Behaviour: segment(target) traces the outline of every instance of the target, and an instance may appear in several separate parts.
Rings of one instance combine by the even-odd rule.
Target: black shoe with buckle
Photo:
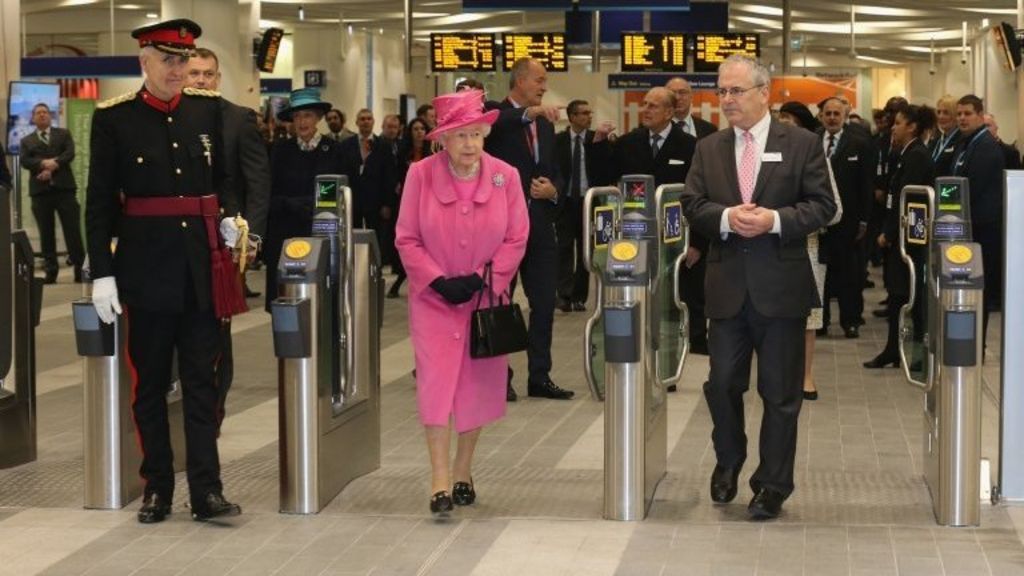
[[[220,492],[210,492],[201,501],[192,501],[192,519],[198,521],[204,521],[215,518],[222,517],[227,517],[240,515],[242,511],[239,505],[228,502]]]
[[[432,514],[439,517],[448,517],[453,508],[453,502],[447,491],[441,491],[437,492],[430,498],[429,505]]]
[[[455,505],[464,506],[473,504],[475,501],[476,495],[472,480],[469,482],[455,482],[451,493],[452,499]]]
[[[553,399],[561,399],[566,400],[571,399],[574,395],[573,391],[560,388],[548,378],[541,382],[537,383],[531,381],[528,384],[528,396],[533,397],[537,397]]]
[[[165,498],[157,494],[146,495],[142,506],[137,514],[138,522],[145,524],[158,523],[166,519],[171,513],[172,506],[170,498]]]

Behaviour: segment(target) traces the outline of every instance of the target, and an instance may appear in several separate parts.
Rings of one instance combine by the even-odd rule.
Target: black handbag
[[[475,358],[488,358],[523,351],[527,348],[527,329],[520,306],[512,301],[511,294],[508,294],[508,303],[503,302],[506,294],[499,295],[496,304],[493,289],[493,277],[492,266],[490,262],[485,266],[484,275],[485,286],[478,296],[475,308],[471,320],[470,357]],[[488,292],[489,306],[481,309],[484,289]]]

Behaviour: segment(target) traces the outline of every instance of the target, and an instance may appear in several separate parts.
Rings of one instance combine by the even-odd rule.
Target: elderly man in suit
[[[38,225],[45,270],[45,283],[55,283],[58,275],[54,212],[59,216],[69,257],[74,267],[74,282],[81,282],[81,269],[84,259],[84,251],[80,223],[80,207],[76,197],[77,185],[70,165],[75,156],[75,145],[69,130],[52,126],[51,112],[45,102],[33,106],[32,121],[36,130],[22,139],[20,143],[20,162],[31,174],[29,190],[32,211]]]
[[[674,112],[673,123],[677,124],[685,133],[700,139],[705,137],[717,131],[717,127],[714,124],[692,115],[692,107],[693,93],[690,83],[683,77],[674,77],[667,82],[665,87],[674,93],[676,100],[676,104]]]
[[[558,253],[554,223],[558,204],[564,201],[565,188],[555,155],[555,134],[553,123],[559,119],[560,111],[557,107],[543,105],[542,100],[547,89],[545,68],[539,61],[529,58],[521,58],[514,63],[510,72],[509,93],[504,101],[486,103],[487,110],[499,109],[499,116],[485,142],[485,151],[515,167],[519,172],[527,203],[530,220],[530,230],[526,252],[520,266],[520,274],[530,307],[528,339],[528,396],[558,399],[571,399],[574,391],[559,388],[550,378],[552,332],[558,270]],[[513,402],[517,396],[509,377],[507,399]]]
[[[819,302],[806,247],[807,235],[827,224],[836,211],[821,142],[814,133],[774,122],[769,112],[770,75],[766,67],[751,57],[737,55],[727,58],[719,68],[718,89],[722,111],[731,127],[699,141],[683,198],[684,213],[695,230],[710,239],[706,277],[706,313],[709,318],[710,379],[704,390],[714,425],[712,435],[717,461],[710,483],[711,498],[717,503],[728,503],[736,496],[738,476],[747,455],[743,396],[749,387],[752,356],[758,356],[757,388],[764,405],[760,439],[760,462],[749,482],[755,495],[747,507],[753,519],[775,518],[792,490],[798,419],[802,397],[805,325],[810,309]]]
[[[827,233],[821,237],[820,255],[824,255],[827,262],[823,324],[818,335],[827,333],[831,315],[829,301],[833,296],[839,300],[840,322],[846,338],[858,338],[864,305],[862,283],[864,265],[861,259],[862,243],[866,235],[873,201],[874,172],[877,164],[870,139],[858,130],[851,129],[846,120],[847,108],[839,98],[831,97],[822,102],[820,114],[823,123],[822,146],[831,166],[843,209],[841,220],[827,229]]]

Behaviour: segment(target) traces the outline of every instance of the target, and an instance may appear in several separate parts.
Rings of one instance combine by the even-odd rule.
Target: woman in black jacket
[[[412,164],[429,156],[433,153],[430,141],[424,137],[431,129],[422,118],[417,117],[409,122],[400,141],[397,153],[399,180],[397,195],[395,222],[398,218],[397,210],[401,203],[401,190],[404,185],[407,172]],[[397,278],[387,293],[387,298],[398,298],[400,288],[406,278],[406,274],[400,258],[396,255],[393,265]]]
[[[889,181],[885,218],[882,231],[877,240],[879,246],[888,252],[885,260],[886,264],[888,299],[888,337],[885,349],[873,359],[863,364],[865,368],[899,367],[898,326],[901,307],[909,301],[909,273],[899,251],[900,202],[903,188],[909,185],[931,186],[934,182],[935,170],[934,163],[927,147],[923,144],[921,136],[935,125],[936,115],[934,110],[926,106],[905,105],[897,111],[892,128],[892,149],[896,155],[897,160]],[[911,254],[916,266],[926,254]],[[915,325],[920,324],[920,314],[915,314]],[[923,327],[915,326],[918,331]]]

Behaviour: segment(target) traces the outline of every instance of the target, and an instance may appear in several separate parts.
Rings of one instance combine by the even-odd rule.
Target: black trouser
[[[990,312],[1001,310],[1003,266],[1002,256],[1002,226],[999,222],[995,223],[978,225],[973,227],[974,241],[981,245],[985,282],[983,298],[984,305],[983,322],[983,352],[987,346],[987,332]]]
[[[530,308],[527,355],[528,355],[529,382],[542,383],[548,379],[552,364],[551,353],[553,322],[556,294],[556,282],[558,263],[556,238],[553,225],[541,206],[533,202],[529,211],[530,219],[530,229],[525,256],[521,262],[519,271]]]
[[[583,200],[579,198],[566,198],[556,223],[558,250],[558,295],[561,299],[571,302],[586,302],[588,298],[590,276],[585,264],[583,249]]]
[[[823,327],[829,326],[831,318],[830,302],[832,298],[838,299],[840,315],[840,325],[844,328],[856,327],[860,325],[864,306],[863,292],[864,265],[861,259],[861,252],[858,242],[846,242],[834,248],[830,247],[827,262],[825,288],[825,302],[823,302]]]
[[[171,379],[171,364],[175,348],[178,352],[179,374],[182,387],[187,457],[187,475],[192,503],[200,502],[208,493],[222,491],[216,436],[218,427],[217,409],[218,393],[214,380],[215,364],[220,353],[222,339],[219,322],[211,310],[197,311],[193,296],[186,296],[186,311],[182,313],[164,313],[126,307],[124,320],[127,324],[128,358],[135,369],[133,412],[143,451],[143,459],[139,474],[145,479],[145,494],[158,494],[171,502],[174,489],[173,455],[170,440],[166,397]],[[185,294],[195,294],[190,289]]]
[[[56,251],[55,212],[59,216],[69,256],[74,266],[81,266],[84,261],[84,251],[80,223],[80,208],[73,189],[55,190],[57,189],[31,196],[31,208],[39,230],[41,249],[47,275],[55,275],[59,268]]]
[[[226,398],[233,380],[233,353],[231,329],[231,322],[222,322],[220,326],[221,348],[219,359],[216,364],[215,381],[218,394],[217,411],[216,410],[218,432],[226,415]]]
[[[679,281],[682,299],[687,306],[689,315],[689,339],[691,345],[705,345],[707,340],[707,322],[704,314],[705,296],[704,282],[706,265],[705,266],[707,254],[703,253],[700,258],[690,269],[684,265],[680,267],[680,277]]]
[[[748,297],[741,310],[734,318],[711,320],[709,333],[710,377],[703,389],[713,421],[712,437],[718,464],[724,467],[741,467],[747,455],[743,395],[749,388],[752,355],[756,352],[758,360],[757,389],[764,406],[760,435],[760,463],[750,480],[750,486],[756,492],[762,487],[772,488],[787,496],[792,492],[799,413],[802,401],[805,318],[769,318],[758,313]]]

